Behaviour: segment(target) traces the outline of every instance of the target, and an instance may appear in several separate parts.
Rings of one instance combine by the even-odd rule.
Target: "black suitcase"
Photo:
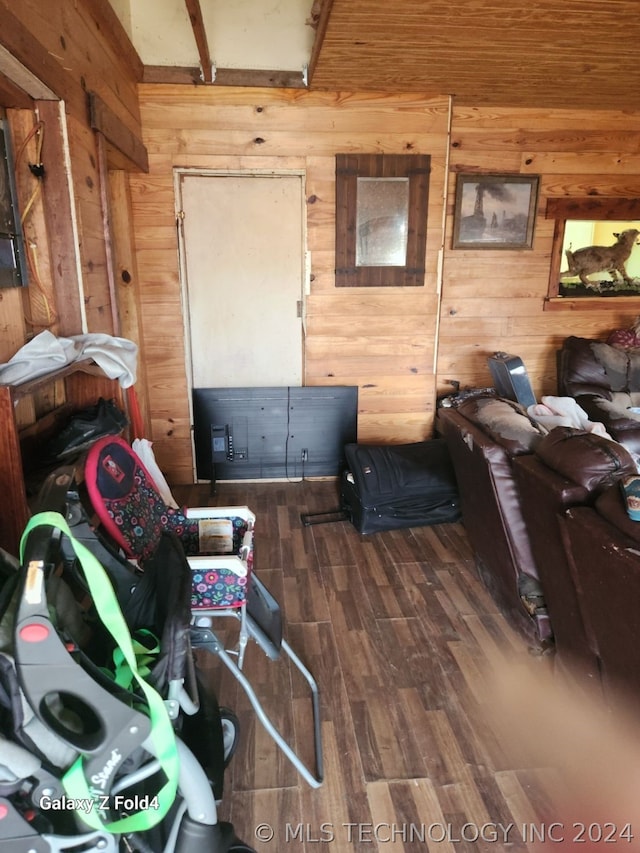
[[[347,444],[344,449],[347,466],[341,481],[341,508],[361,534],[407,527],[423,526],[458,521],[460,517],[459,500],[456,480],[446,443],[442,438],[428,441],[402,445],[380,446],[357,444]]]
[[[498,396],[517,402],[525,407],[537,404],[525,365],[520,357],[502,352],[497,352],[488,358],[488,364]]]

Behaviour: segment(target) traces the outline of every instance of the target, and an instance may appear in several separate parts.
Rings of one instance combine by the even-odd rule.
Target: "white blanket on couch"
[[[603,424],[590,421],[586,413],[578,404],[574,398],[569,397],[543,396],[540,403],[534,404],[527,408],[527,412],[530,418],[550,430],[558,426],[562,426],[589,431],[611,439]]]

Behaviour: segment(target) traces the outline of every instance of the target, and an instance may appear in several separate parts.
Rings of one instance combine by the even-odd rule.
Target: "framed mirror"
[[[336,155],[336,286],[419,286],[424,284],[426,245],[426,232],[430,162],[429,155],[340,155]]]

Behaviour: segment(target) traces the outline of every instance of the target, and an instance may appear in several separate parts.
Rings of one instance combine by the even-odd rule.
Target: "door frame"
[[[301,227],[302,240],[301,255],[302,259],[300,301],[301,305],[302,349],[301,356],[302,386],[306,385],[306,300],[310,293],[311,271],[310,256],[307,245],[306,191],[306,169],[268,168],[239,169],[184,167],[174,167],[173,174],[176,230],[177,234],[181,306],[183,325],[184,359],[190,422],[192,426],[194,421],[192,396],[193,382],[193,373],[188,284],[184,233],[182,213],[182,202],[181,181],[184,176],[205,177],[299,177],[301,182]],[[192,464],[194,482],[197,482],[196,474],[194,432],[192,427],[191,432]]]

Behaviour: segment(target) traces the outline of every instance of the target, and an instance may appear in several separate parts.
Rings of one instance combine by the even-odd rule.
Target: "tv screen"
[[[343,445],[357,441],[357,416],[358,390],[356,386],[307,386],[303,387],[193,388],[194,435],[197,478],[201,480],[270,479],[299,479],[303,477],[339,475],[344,465]]]

